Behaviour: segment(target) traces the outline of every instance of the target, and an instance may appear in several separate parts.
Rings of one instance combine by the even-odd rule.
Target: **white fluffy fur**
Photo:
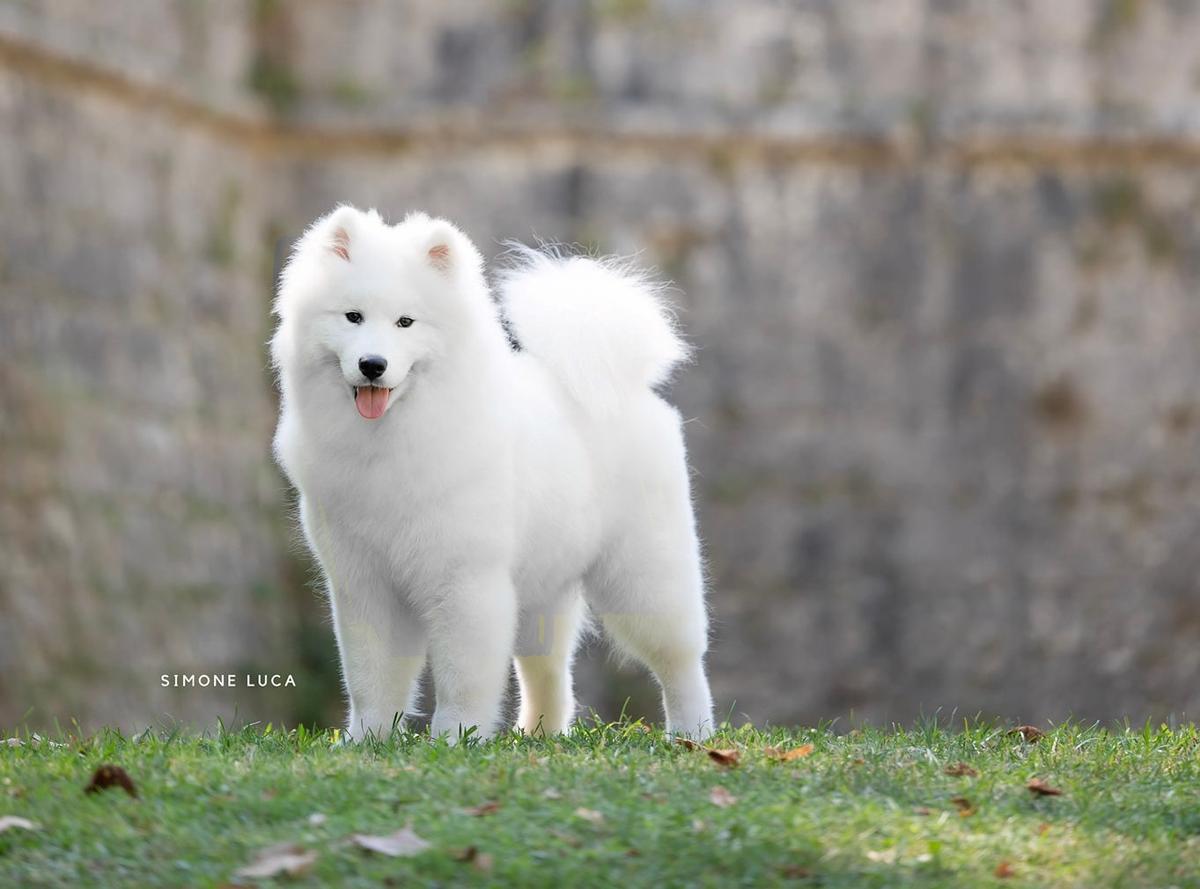
[[[557,251],[538,251],[513,245],[518,262],[500,274],[500,293],[507,317],[519,335],[522,347],[548,365],[580,404],[597,413],[614,413],[621,408],[628,394],[665,382],[676,365],[688,358],[688,349],[675,331],[673,321],[662,300],[660,287],[634,271],[609,260],[557,255]]]
[[[437,697],[431,731],[452,736],[471,725],[487,736],[496,729],[509,668],[515,657],[521,693],[518,727],[526,731],[563,732],[574,714],[570,663],[589,607],[620,651],[648,665],[662,688],[668,729],[701,736],[712,730],[711,700],[703,666],[707,637],[702,578],[679,414],[650,390],[687,354],[653,286],[615,265],[525,251],[518,265],[501,279],[503,299],[522,352],[511,350],[484,280],[480,255],[451,223],[415,214],[390,227],[376,213],[341,207],[315,223],[299,242],[281,280],[272,353],[283,391],[275,454],[300,494],[300,525],[327,578],[350,708],[348,732],[388,732],[398,715],[414,712],[417,676],[428,659]],[[357,366],[364,354],[385,357],[388,368],[376,383],[392,390],[385,414],[365,420],[355,408],[354,388],[368,383]],[[407,329],[396,325],[401,315],[415,320]],[[346,312],[361,313],[361,323],[347,321]]]

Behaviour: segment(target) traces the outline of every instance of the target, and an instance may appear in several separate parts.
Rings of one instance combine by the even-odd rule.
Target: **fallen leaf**
[[[737,802],[737,798],[732,795],[728,790],[720,786],[715,786],[710,793],[710,801],[715,805],[719,807],[728,807]]]
[[[978,777],[979,773],[974,767],[962,762],[958,762],[944,769],[945,774],[951,776],[957,776]]]
[[[261,850],[251,864],[235,872],[234,878],[238,880],[265,879],[284,874],[291,876],[301,876],[311,869],[318,856],[315,851],[308,851],[297,845],[289,843],[282,843]]]
[[[132,780],[126,771],[120,766],[107,764],[98,766],[84,792],[90,794],[97,793],[113,787],[121,787],[131,797],[138,798],[138,792]]]
[[[920,816],[929,816],[933,814],[933,812],[930,808],[922,806],[923,807],[917,807],[913,809],[913,814]]]
[[[1034,777],[1026,784],[1026,788],[1034,794],[1042,796],[1058,796],[1062,795],[1062,790],[1051,786],[1040,778]]]
[[[689,750],[697,750],[701,749],[701,745],[692,739],[682,736],[675,736],[674,743]]]
[[[776,747],[768,747],[764,749],[764,753],[771,759],[783,762],[788,762],[807,757],[811,755],[815,749],[814,744],[808,743],[792,749],[786,750]]]
[[[872,861],[886,863],[893,863],[897,860],[898,852],[896,848],[890,848],[890,849],[878,851],[868,850],[866,854],[867,858]]]
[[[38,829],[37,825],[33,822],[18,816],[0,816],[0,834],[12,829],[20,829],[32,831]]]
[[[999,862],[994,871],[994,876],[1001,879],[1009,878],[1015,875],[1015,872],[1011,865],[1006,861]]]
[[[1021,725],[1010,730],[1007,734],[1011,735],[1020,734],[1026,742],[1033,743],[1044,737],[1044,732],[1036,726],[1030,725]]]
[[[472,845],[453,852],[453,856],[457,861],[473,863],[476,868],[483,872],[490,872],[494,866],[494,858],[490,854],[481,852],[476,845]]]
[[[1050,824],[1045,822],[1041,822],[1037,828],[1037,832],[1039,835],[1043,835],[1050,830]]]
[[[364,850],[392,857],[407,857],[419,854],[430,847],[430,843],[425,840],[412,831],[410,826],[406,826],[394,833],[386,836],[355,834],[350,837],[351,842]]]
[[[952,804],[954,804],[958,810],[959,817],[969,817],[975,814],[976,810],[972,804],[967,798],[960,796],[956,796],[951,799]]]
[[[740,763],[740,751],[732,748],[722,749],[708,748],[706,752],[711,760],[719,766],[726,768],[730,768],[736,766]]]
[[[603,823],[604,819],[603,813],[595,810],[581,807],[575,810],[575,815],[597,825]]]
[[[865,760],[861,758],[856,758],[851,760],[851,765],[858,767],[865,765]]]
[[[803,879],[811,876],[811,872],[808,868],[792,865],[781,868],[781,875],[786,878],[793,879]]]
[[[496,813],[501,807],[500,801],[490,800],[471,808],[465,809],[463,813],[477,817],[483,817]]]

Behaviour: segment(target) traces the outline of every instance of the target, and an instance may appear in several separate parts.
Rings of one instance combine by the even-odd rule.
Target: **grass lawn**
[[[853,731],[736,729],[722,732],[709,746],[739,751],[737,763],[722,765],[704,749],[690,749],[638,724],[582,727],[570,737],[545,740],[514,737],[453,747],[411,734],[385,741],[338,746],[334,733],[250,729],[208,737],[151,734],[134,741],[110,732],[87,738],[0,743],[0,822],[13,815],[34,823],[0,831],[0,886],[396,885],[710,886],[1200,886],[1200,732],[1194,727],[1112,731],[1067,725],[1033,742],[994,726]],[[286,843],[298,876],[236,877],[266,847]],[[104,763],[123,767],[136,785],[137,799],[118,787],[85,794],[94,771]],[[362,836],[385,837],[396,847],[370,852]],[[1026,787],[1035,777],[1062,795],[1041,795]]]

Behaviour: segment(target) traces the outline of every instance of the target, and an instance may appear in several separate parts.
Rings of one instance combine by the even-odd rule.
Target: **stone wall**
[[[268,455],[274,404],[264,358],[271,270],[280,250],[312,217],[345,199],[398,215],[417,207],[454,217],[492,257],[505,237],[549,236],[642,256],[678,284],[683,323],[700,352],[672,393],[685,414],[712,583],[714,688],[723,711],[776,722],[844,716],[905,720],[941,709],[1025,719],[1151,717],[1196,712],[1200,647],[1195,450],[1200,441],[1197,274],[1200,257],[1200,8],[1193,3],[1083,0],[1034,5],[962,0],[700,3],[648,0],[397,3],[369,0],[117,2],[60,2],[0,5],[0,126],[16,136],[0,145],[0,723],[68,717],[133,724],[168,711],[197,722],[228,714],[230,695],[170,695],[156,688],[157,673],[263,663],[310,671],[309,692],[237,698],[243,717],[329,716],[329,637],[288,542],[285,493]],[[582,699],[610,716],[630,693],[634,712],[655,712],[646,683],[609,665],[597,647],[584,670]]]

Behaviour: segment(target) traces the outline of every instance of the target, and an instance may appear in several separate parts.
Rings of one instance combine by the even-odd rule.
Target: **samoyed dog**
[[[513,660],[521,692],[517,728],[529,733],[562,733],[573,719],[572,657],[590,611],[621,654],[646,665],[660,684],[668,731],[702,737],[712,731],[712,703],[703,662],[708,640],[702,572],[679,414],[652,390],[687,354],[656,287],[615,263],[527,250],[499,278],[498,301],[491,297],[477,248],[454,224],[416,212],[391,226],[376,213],[343,206],[315,222],[297,243],[280,281],[271,351],[283,394],[274,453],[298,493],[301,528],[326,577],[349,706],[348,734],[387,733],[414,708],[418,675],[429,662],[436,696],[431,733],[455,738],[472,726],[483,738],[495,732]]]

